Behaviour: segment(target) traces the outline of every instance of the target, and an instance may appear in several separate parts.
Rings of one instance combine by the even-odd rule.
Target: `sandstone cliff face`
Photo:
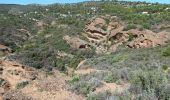
[[[104,53],[115,52],[118,46],[123,44],[130,48],[145,48],[154,47],[158,46],[165,45],[170,41],[170,33],[169,33],[165,31],[158,33],[156,33],[150,30],[146,30],[140,31],[137,29],[133,29],[126,31],[124,31],[124,27],[125,27],[124,23],[118,18],[114,16],[111,16],[107,15],[105,16],[101,16],[92,18],[86,25],[82,34],[88,41],[85,41],[78,38],[66,36],[64,38],[71,47],[78,49],[82,48],[80,47],[86,48],[90,46],[95,47],[96,49],[96,53],[101,54],[99,53]]]

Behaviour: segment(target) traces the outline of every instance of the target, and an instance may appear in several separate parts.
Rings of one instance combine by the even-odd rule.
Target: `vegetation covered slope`
[[[57,69],[66,73],[69,69],[69,67],[76,69],[79,64],[83,59],[86,62],[77,69],[92,69],[100,71],[84,74],[86,75],[73,75],[73,79],[67,83],[70,85],[70,90],[85,96],[90,100],[102,100],[107,98],[108,100],[117,99],[144,99],[154,99],[167,100],[170,98],[169,91],[170,74],[169,70],[170,64],[170,53],[169,46],[160,46],[155,48],[141,49],[129,49],[122,45],[118,48],[117,52],[109,54],[96,54],[93,47],[86,49],[76,49],[69,46],[63,38],[66,35],[79,38],[83,40],[88,40],[82,34],[84,31],[85,26],[93,17],[100,16],[116,16],[123,22],[125,26],[123,30],[127,31],[131,29],[137,29],[140,31],[147,29],[151,30],[157,33],[163,31],[170,32],[170,5],[162,4],[153,4],[138,2],[127,2],[123,1],[105,2],[85,2],[74,4],[66,4],[38,5],[0,5],[0,44],[10,47],[15,51],[13,55],[9,55],[8,59],[17,61],[25,65],[41,69],[46,69],[50,71]],[[125,92],[119,93],[102,92],[98,94],[95,91],[105,83],[130,84],[130,85]]]

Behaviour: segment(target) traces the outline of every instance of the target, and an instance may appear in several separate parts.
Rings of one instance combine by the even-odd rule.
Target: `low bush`
[[[104,91],[101,93],[97,93],[99,94],[94,93],[90,93],[87,98],[87,100],[105,100],[111,96],[111,92],[109,91]]]
[[[131,24],[127,25],[124,29],[124,31],[127,31],[131,29],[136,29],[137,28],[135,24]]]
[[[165,58],[166,57],[170,56],[170,46],[168,46],[163,50],[162,54]]]
[[[16,85],[16,89],[21,89],[25,87],[25,86],[29,84],[29,82],[28,81],[25,81],[21,82]]]
[[[87,79],[88,78],[82,78],[81,76],[77,76],[77,75],[73,77],[71,81],[69,81],[70,88],[71,90],[76,92],[77,93],[84,94],[86,96],[91,92],[92,92],[98,87],[102,85],[101,81],[98,79],[94,77],[91,77]]]
[[[104,81],[108,83],[113,83],[116,79],[113,78],[115,77],[112,73],[108,73],[107,76],[104,77]]]

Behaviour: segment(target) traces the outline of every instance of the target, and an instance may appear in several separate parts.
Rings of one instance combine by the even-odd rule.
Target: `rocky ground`
[[[70,78],[70,77],[56,70],[53,71],[49,73],[26,66],[24,66],[16,62],[12,61],[5,60],[1,60],[0,65],[0,75],[1,73],[0,80],[0,98],[3,100],[48,100],[83,100],[84,98],[83,96],[79,95],[76,94],[68,90],[66,83]]]

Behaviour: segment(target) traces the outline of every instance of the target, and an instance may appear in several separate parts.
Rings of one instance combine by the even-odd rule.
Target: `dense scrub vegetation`
[[[43,66],[44,62],[43,57],[49,56],[50,58],[53,54],[52,53],[56,50],[60,50],[74,55],[76,50],[69,50],[71,49],[62,39],[63,35],[66,34],[77,35],[83,38],[80,34],[82,32],[85,25],[88,19],[94,16],[99,15],[103,15],[108,14],[120,17],[128,26],[123,30],[127,30],[135,28],[139,28],[140,30],[147,29],[152,29],[156,31],[160,31],[162,29],[166,30],[167,29],[166,25],[169,21],[169,12],[168,8],[170,7],[169,5],[158,4],[138,3],[140,2],[135,3],[125,2],[104,2],[100,2],[89,2],[74,4],[70,5],[70,4],[61,5],[59,4],[55,4],[46,6],[36,5],[28,5],[24,6],[20,5],[1,5],[0,26],[0,30],[2,34],[0,40],[2,44],[12,47],[20,53],[17,58],[21,58],[24,57],[28,59],[23,62],[28,63],[38,68]],[[28,41],[24,43],[28,38],[22,39],[19,37],[23,37],[23,32],[19,32],[18,29],[24,29],[29,31],[33,38]],[[79,51],[79,56],[81,56],[78,60],[74,60],[76,63],[72,65],[75,67],[79,61],[91,55],[89,52],[83,54],[81,53],[86,51]],[[43,22],[43,31],[39,34],[38,30],[42,28],[36,25],[39,21]],[[44,35],[49,34],[54,36],[49,39],[45,39]],[[54,61],[47,61],[48,63],[53,62],[50,66],[55,65]],[[158,23],[161,29],[155,28]],[[58,23],[55,25],[51,25],[52,22]],[[57,26],[62,26],[66,27],[63,29]],[[63,62],[63,59],[60,59],[59,62]],[[53,48],[52,50],[48,50],[49,48]],[[34,59],[32,63],[31,61],[30,59]],[[146,14],[142,12],[148,12]],[[18,35],[14,35],[16,32]],[[45,52],[41,54],[43,50]],[[29,57],[25,56],[29,54]],[[40,53],[36,51],[41,51]],[[27,52],[26,54],[22,52]],[[26,47],[24,45],[25,43]]]
[[[110,100],[109,98],[119,98],[125,100],[127,100],[127,98],[131,99],[132,95],[134,95],[136,99],[140,99],[141,98],[142,100],[145,98],[146,100],[150,99],[154,99],[167,100],[170,98],[169,92],[168,90],[170,82],[169,72],[170,58],[166,56],[166,57],[160,53],[166,51],[169,46],[167,47],[150,49],[124,50],[120,50],[120,52],[117,52],[111,55],[105,55],[98,57],[87,59],[87,62],[82,65],[81,67],[91,68],[99,70],[101,70],[101,72],[90,73],[90,74],[73,77],[73,79],[70,83],[71,85],[71,89],[79,93],[85,94],[89,99],[90,100],[94,99],[98,100],[102,100],[102,95],[103,95]],[[95,91],[96,87],[100,87],[102,85],[101,81],[105,81],[107,83],[113,83],[113,82],[118,84],[129,83],[131,84],[130,88],[122,95],[123,94],[116,94],[112,95],[107,93],[107,90],[105,94],[94,94],[91,92]],[[122,96],[124,95],[125,97]]]

